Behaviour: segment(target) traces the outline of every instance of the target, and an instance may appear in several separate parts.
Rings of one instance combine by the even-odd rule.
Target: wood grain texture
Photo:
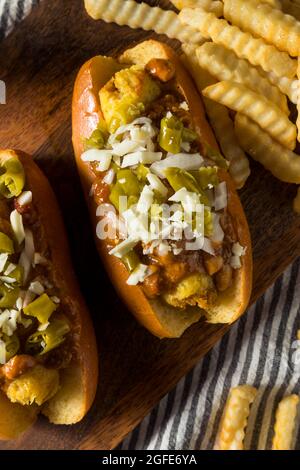
[[[12,146],[33,154],[50,179],[59,200],[66,223],[76,270],[87,302],[93,316],[100,350],[100,382],[97,397],[91,412],[80,424],[70,427],[53,427],[43,418],[17,442],[0,443],[0,449],[110,449],[116,446],[143,418],[151,409],[199,360],[227,331],[228,327],[200,323],[189,329],[180,340],[158,340],[138,325],[118,298],[108,280],[95,250],[92,233],[73,158],[71,142],[71,99],[73,83],[80,67],[85,60],[99,53],[109,55],[149,36],[150,34],[93,21],[86,15],[81,0],[54,0],[43,2],[0,47],[0,78],[7,84],[7,104],[0,107],[0,147]],[[242,197],[252,232],[255,263],[253,301],[267,288],[300,253],[300,219],[293,215],[291,208],[296,187],[278,182],[258,165],[252,163],[252,175]],[[170,6],[167,1],[152,1],[147,3]]]

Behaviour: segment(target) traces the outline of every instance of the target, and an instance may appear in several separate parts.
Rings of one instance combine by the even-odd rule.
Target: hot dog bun
[[[76,160],[84,192],[89,208],[94,229],[97,223],[95,199],[89,195],[95,177],[88,164],[81,161],[81,155],[84,151],[83,144],[83,138],[88,138],[96,127],[101,112],[98,94],[99,90],[114,74],[120,68],[120,64],[137,64],[143,66],[147,64],[150,59],[157,58],[167,59],[173,63],[176,71],[176,85],[188,104],[194,124],[195,129],[201,140],[214,148],[218,148],[214,135],[206,119],[201,99],[192,81],[180,60],[172,49],[166,45],[153,40],[148,40],[126,51],[119,57],[118,61],[111,58],[97,56],[85,63],[78,74],[75,85],[73,99],[73,143]],[[125,283],[129,275],[121,261],[114,257],[109,255],[105,242],[96,238],[97,248],[109,275],[117,291],[128,307],[142,325],[155,335],[161,338],[173,338],[181,336],[184,331],[205,313],[198,308],[190,307],[182,311],[167,305],[158,300],[149,300],[139,286],[129,286]],[[236,272],[233,286],[223,294],[219,295],[214,310],[207,317],[208,321],[214,323],[232,323],[244,312],[249,301],[252,283],[252,259],[250,235],[245,215],[238,196],[230,177],[226,172],[222,172],[221,178],[226,181],[229,193],[228,210],[234,222],[240,244],[247,248],[243,261],[243,267]]]
[[[81,420],[88,411],[92,404],[96,393],[98,374],[98,356],[95,336],[91,320],[74,274],[70,257],[68,243],[63,222],[55,196],[47,179],[30,156],[20,151],[12,151],[2,150],[0,153],[10,153],[17,156],[24,167],[28,189],[32,191],[35,206],[44,230],[44,235],[50,249],[53,269],[53,278],[58,289],[62,303],[66,303],[71,313],[72,331],[73,331],[72,340],[76,353],[76,358],[69,367],[60,371],[60,387],[56,395],[40,408],[36,406],[23,406],[11,403],[1,391],[0,394],[0,439],[7,439],[14,438],[34,422],[35,417],[40,412],[47,416],[51,423],[60,424],[73,424]]]

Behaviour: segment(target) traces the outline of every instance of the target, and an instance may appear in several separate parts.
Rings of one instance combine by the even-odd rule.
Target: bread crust
[[[98,379],[98,355],[94,330],[90,316],[82,296],[72,267],[67,238],[60,210],[54,193],[47,179],[30,156],[20,151],[15,151],[24,168],[28,187],[33,193],[34,203],[40,218],[51,254],[54,280],[59,289],[61,297],[67,300],[72,312],[72,325],[75,332],[77,357],[75,362],[61,372],[61,387],[58,393],[42,407],[25,407],[13,404],[0,391],[0,439],[8,439],[15,438],[33,423],[39,412],[45,414],[51,422],[58,424],[72,424],[81,420],[92,405],[96,391]],[[77,406],[70,407],[71,403]],[[72,383],[72,388],[68,385]]]
[[[164,58],[170,60],[175,67],[177,88],[187,101],[196,130],[202,141],[214,148],[218,148],[214,135],[207,121],[201,99],[192,80],[175,52],[165,44],[152,40],[148,40],[126,51],[116,60],[98,56],[85,63],[79,72],[75,83],[72,110],[73,132],[73,146],[79,173],[95,231],[98,220],[96,216],[96,202],[90,195],[90,190],[95,178],[89,164],[82,162],[81,155],[84,151],[83,144],[83,138],[88,138],[96,127],[99,119],[102,115],[97,91],[111,78],[118,69],[119,63],[126,64],[137,64],[145,66],[151,58]],[[149,300],[139,286],[127,286],[128,272],[120,260],[109,255],[105,241],[95,238],[98,251],[114,286],[125,303],[140,323],[146,327],[151,333],[161,338],[171,338],[178,337],[192,324],[198,321],[203,314],[199,308],[189,308],[184,312],[164,305],[160,302]],[[248,305],[252,286],[252,257],[250,233],[243,209],[233,183],[227,172],[221,172],[221,177],[228,185],[229,192],[228,209],[233,218],[240,244],[247,247],[246,254],[243,259],[243,266],[235,277],[234,287],[229,297],[216,305],[216,310],[214,314],[208,321],[213,322],[232,323],[242,314]],[[176,321],[174,326],[174,316],[176,316]]]

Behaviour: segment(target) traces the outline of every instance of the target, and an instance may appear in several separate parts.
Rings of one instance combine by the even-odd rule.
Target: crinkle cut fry
[[[257,0],[224,0],[224,17],[233,24],[239,27],[243,30],[252,34],[257,37],[263,38],[267,43],[272,44],[280,50],[286,52],[290,55],[296,57],[298,56],[300,47],[300,23],[292,16],[284,14],[281,10],[272,8],[271,6],[265,3],[257,2]]]
[[[200,44],[203,43],[203,38],[199,32],[189,27],[183,29],[176,13],[170,10],[164,10],[158,7],[152,7],[145,3],[138,3],[132,0],[85,0],[85,6],[88,13],[95,19],[101,19],[108,23],[113,22],[121,26],[126,25],[132,28],[141,28],[148,31],[152,30],[159,34],[164,34],[171,38],[177,39],[182,42],[188,41],[192,43]]]
[[[212,12],[218,16],[218,17],[223,16],[223,5],[224,7],[223,1],[215,0],[170,0],[173,5],[179,10],[181,10],[184,8],[203,8],[205,11]]]
[[[300,184],[300,156],[287,149],[270,137],[268,133],[262,130],[255,122],[241,114],[237,113],[235,119],[235,131],[241,146],[252,158],[260,163],[276,177],[283,182],[290,183]]]
[[[250,407],[256,397],[257,391],[254,387],[247,385],[241,385],[231,389],[224,410],[219,429],[215,446],[215,450],[244,450],[244,443],[245,431],[250,411]]]
[[[222,152],[227,160],[230,162],[229,172],[235,183],[237,189],[241,189],[245,184],[250,174],[250,170],[249,161],[245,153],[242,149],[236,137],[232,120],[227,109],[223,106],[208,99],[205,99],[205,105],[209,119],[221,148]]]
[[[240,146],[235,134],[233,123],[229,115],[227,108],[209,99],[204,98],[204,104],[209,120],[214,131],[222,151],[225,157],[230,163],[229,172],[238,189],[242,188],[250,174],[249,160]],[[198,89],[202,92],[203,88],[216,82],[214,78],[205,70],[200,67],[196,54],[196,47],[185,43],[182,47],[185,54],[185,61],[190,70]]]
[[[183,23],[198,29],[205,38],[212,39],[214,43],[223,45],[225,47],[234,51],[238,57],[249,60],[251,64],[256,66],[260,65],[267,73],[272,71],[279,76],[286,76],[292,79],[295,75],[297,70],[297,62],[291,58],[286,52],[282,52],[272,45],[266,43],[263,39],[254,38],[250,33],[241,31],[237,26],[231,26],[225,19],[219,19],[212,13],[205,12],[203,9],[183,9],[179,14],[179,18]]]
[[[274,433],[273,441],[272,450],[292,450],[293,438],[293,434],[295,426],[295,422],[297,415],[298,411],[299,397],[296,395],[291,395],[282,399],[278,406],[276,413],[276,418],[274,428]]]
[[[297,104],[298,96],[299,81],[294,78],[292,79],[284,76],[280,77],[273,72],[265,72],[260,66],[256,66],[258,72],[266,78],[274,85],[279,88],[280,91],[287,96],[293,104]]]
[[[256,67],[252,66],[247,60],[238,58],[235,53],[220,45],[215,44],[211,42],[207,42],[196,49],[197,56],[200,66],[209,72],[213,76],[219,80],[228,80],[243,84],[247,86],[253,90],[258,92],[276,104],[282,109],[285,114],[289,114],[289,110],[286,97],[277,87],[272,85],[266,77],[261,75]]]
[[[280,109],[274,104],[263,96],[254,92],[250,89],[242,84],[228,81],[222,81],[208,87],[203,90],[204,96],[224,105],[237,112],[245,114],[251,119],[255,121],[275,139],[283,145],[290,149],[294,149],[296,144],[296,127]]]

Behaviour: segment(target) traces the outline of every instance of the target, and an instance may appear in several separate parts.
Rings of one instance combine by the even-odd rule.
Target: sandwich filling
[[[0,389],[12,402],[24,405],[41,405],[55,395],[59,388],[59,370],[68,366],[73,356],[69,322],[70,314],[67,298],[62,300],[55,278],[55,274],[51,260],[51,249],[47,242],[39,215],[35,205],[34,196],[27,184],[23,165],[12,150],[0,154]]]
[[[222,181],[222,174],[228,167],[228,162],[217,152],[202,142],[195,131],[188,104],[176,89],[175,71],[171,62],[160,59],[152,59],[145,68],[135,65],[118,71],[106,85],[99,90],[101,117],[97,128],[85,142],[85,150],[81,157],[84,162],[88,162],[96,176],[90,195],[96,200],[99,219],[96,236],[106,241],[110,255],[120,258],[129,272],[127,283],[131,285],[140,285],[148,298],[160,298],[169,305],[183,309],[189,306],[197,306],[208,311],[214,304],[219,293],[228,290],[233,284],[236,273],[242,266],[245,248],[239,244],[235,222],[228,210],[229,193],[226,182]]]

